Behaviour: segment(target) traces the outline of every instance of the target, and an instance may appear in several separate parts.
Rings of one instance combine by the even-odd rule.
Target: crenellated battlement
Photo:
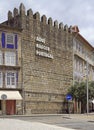
[[[51,27],[53,25],[53,21],[51,17],[48,19],[48,23]]]
[[[47,18],[44,14],[41,18],[41,22],[44,24],[47,24]]]
[[[19,9],[20,14],[21,16],[26,14],[24,13],[26,12],[25,9],[25,7],[23,3],[21,3]]]
[[[16,8],[14,8],[13,15],[14,13],[14,17],[18,16],[18,9]]]
[[[27,12],[27,16],[32,17],[33,16],[33,12],[32,9],[29,9]]]
[[[37,20],[38,21],[40,21],[40,16],[39,12],[36,12],[33,16],[33,18]]]
[[[64,27],[63,23],[60,23],[59,25],[59,29],[63,29]]]
[[[54,22],[54,27],[57,28],[58,28],[58,21],[56,19]]]
[[[8,25],[11,24],[10,20],[11,21],[12,20],[12,26],[13,24],[13,20],[11,19],[15,19],[14,20],[18,21],[15,23],[15,21],[14,21],[14,26],[18,26],[19,28],[19,24],[22,29],[23,28],[26,28],[26,26],[20,25],[21,24],[28,24],[26,23],[28,20],[27,21],[28,17],[30,21],[30,18],[32,20],[36,20],[36,21],[44,24],[45,25],[50,25],[48,26],[53,27],[57,29],[61,29],[68,32],[72,32],[70,31],[70,27],[67,26],[69,25],[63,25],[63,23],[58,23],[58,21],[57,20],[53,21],[53,19],[51,17],[47,19],[47,17],[45,15],[41,16],[40,15],[39,11],[38,13],[37,11],[34,15],[32,9],[27,10],[27,13],[25,7],[23,3],[21,3],[19,7],[19,11],[17,8],[14,8],[13,13],[10,11],[8,13]],[[16,18],[17,16],[17,20],[16,20]],[[22,21],[20,21],[21,18]],[[19,16],[19,20],[18,18]],[[31,22],[32,24],[32,21]]]
[[[12,13],[11,11],[8,11],[8,21],[12,19],[13,18]]]

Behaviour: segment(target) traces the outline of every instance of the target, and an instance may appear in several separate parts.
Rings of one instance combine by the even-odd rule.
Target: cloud
[[[85,40],[89,39],[87,40],[92,42],[90,43],[94,45],[94,34],[93,36],[94,30],[93,31],[92,26],[90,26],[86,28],[81,28],[81,34],[87,39]]]
[[[10,1],[2,0],[4,1],[0,1],[0,12],[3,12],[1,13],[0,14],[0,22],[6,20],[7,18],[7,14],[8,10],[12,10],[11,11],[15,8],[13,7],[19,8],[20,3],[23,2],[27,10],[31,8],[32,9],[34,13],[38,11],[42,17],[43,13],[44,14],[48,17],[46,18],[52,17],[54,21],[55,20],[59,20],[57,21],[62,22],[65,24],[68,24],[68,26],[73,25],[78,25],[79,28],[82,35],[86,36],[86,38],[93,46],[94,40],[94,36],[93,38],[94,30],[93,32],[94,24],[94,16],[93,11],[94,13],[94,6],[93,8],[94,2],[94,0],[84,0],[86,1],[80,0],[68,0],[70,1],[62,0],[15,0],[17,1],[9,0]]]

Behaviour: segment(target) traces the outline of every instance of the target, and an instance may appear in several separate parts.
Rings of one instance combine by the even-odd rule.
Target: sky
[[[53,21],[58,20],[58,23],[62,22],[65,26],[67,24],[70,28],[70,25],[75,26],[73,25],[77,25],[80,31],[80,33],[94,48],[94,0],[0,0],[0,23],[1,23],[6,20],[7,20],[7,14],[9,10],[12,11],[13,11],[14,7],[18,8],[19,10],[20,3],[23,3],[25,5],[26,11],[31,8],[33,11],[33,13],[39,12],[41,17],[44,13],[47,17],[47,18],[52,17]]]

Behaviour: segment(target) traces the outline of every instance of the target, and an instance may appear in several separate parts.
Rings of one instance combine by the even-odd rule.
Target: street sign
[[[7,99],[7,95],[6,94],[2,94],[1,97],[2,100],[6,100]]]
[[[67,100],[71,100],[72,98],[73,97],[69,94],[67,94],[66,97]]]

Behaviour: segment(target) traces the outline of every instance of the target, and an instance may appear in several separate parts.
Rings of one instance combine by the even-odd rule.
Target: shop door
[[[14,115],[16,111],[16,100],[6,100],[6,114],[9,115]]]

